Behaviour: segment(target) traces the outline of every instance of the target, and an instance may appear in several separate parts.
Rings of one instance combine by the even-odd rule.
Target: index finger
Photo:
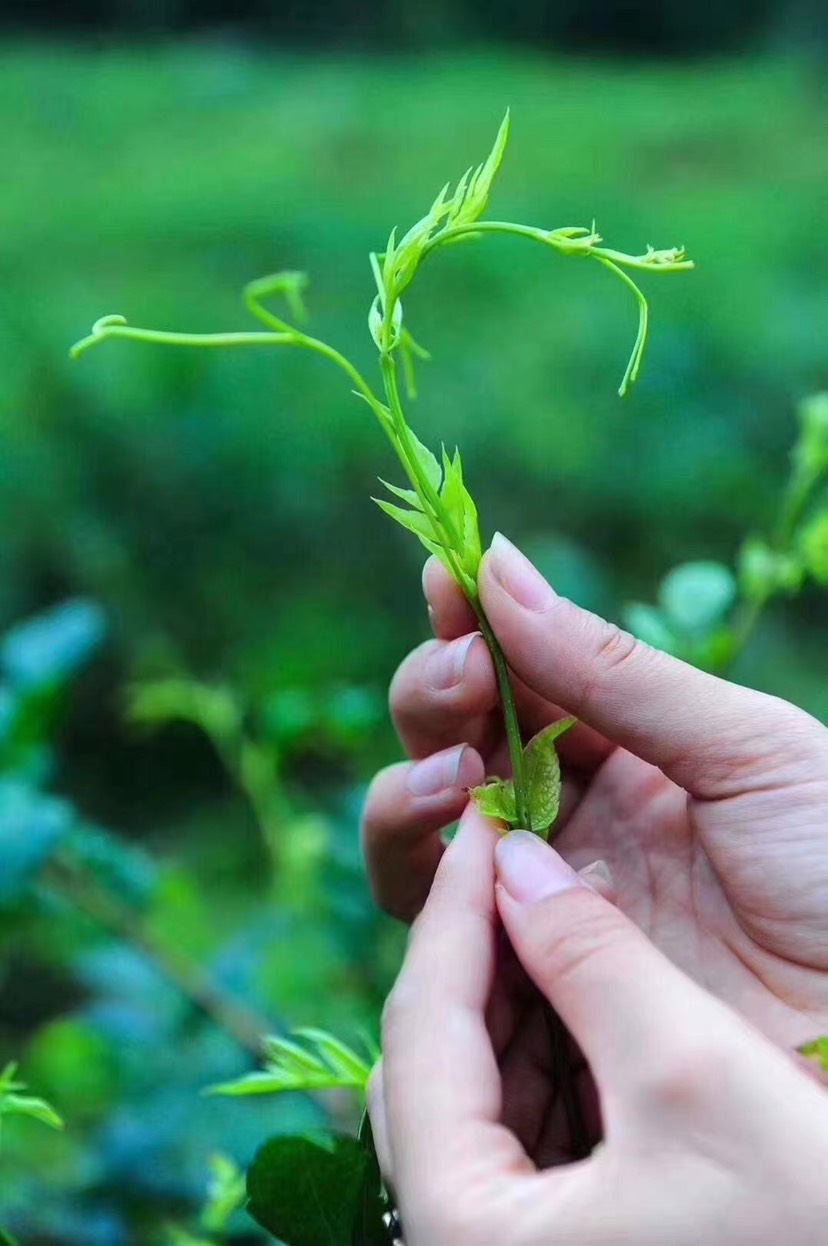
[[[429,899],[415,927],[406,960],[385,1012],[383,1026],[383,1085],[395,1177],[404,1196],[415,1207],[421,1192],[430,1199],[434,1191],[452,1184],[461,1166],[473,1165],[476,1178],[483,1172],[502,1172],[505,1166],[528,1161],[515,1137],[500,1124],[501,1078],[484,1016],[494,976],[497,921],[494,894],[494,849],[498,833],[477,813],[469,812],[443,858]]]

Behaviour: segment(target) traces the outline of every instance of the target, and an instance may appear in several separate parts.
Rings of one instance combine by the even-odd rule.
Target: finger
[[[477,1176],[526,1161],[518,1142],[498,1122],[500,1107],[500,1078],[484,1015],[493,980],[496,937],[493,852],[497,832],[474,811],[466,817],[444,857],[428,902],[414,929],[405,964],[386,1008],[383,1028],[384,1092],[396,1178],[408,1206],[415,1207],[420,1196],[432,1201],[435,1187],[449,1189],[460,1165],[472,1165]]]
[[[429,641],[417,648],[403,661],[392,681],[389,697],[392,718],[403,746],[412,758],[421,758],[443,748],[463,742],[482,748],[491,737],[494,727],[493,714],[498,702],[497,684],[485,641],[479,633],[474,632],[449,642]]]
[[[474,630],[477,623],[463,596],[439,560],[431,559],[426,565],[428,589],[437,605],[431,607],[438,635],[447,637],[445,641],[432,641],[418,647],[402,663],[393,680],[390,695],[392,717],[404,746],[412,756],[418,757],[459,742],[469,742],[486,755],[487,746],[500,728],[499,694],[494,667],[484,640],[476,630],[453,633],[455,623]],[[591,773],[606,759],[613,746],[585,724],[578,724],[559,741],[559,754],[564,765]],[[565,712],[517,680],[515,688],[521,722],[527,739],[554,721],[565,716]]]
[[[548,844],[524,831],[516,831],[501,839],[496,850],[498,908],[518,958],[568,1028],[593,1070],[612,1125],[613,1106],[630,1100],[676,1052],[697,1046],[719,1027],[726,1010],[676,969],[626,916],[589,886]]]
[[[661,768],[670,778],[698,797],[718,798],[746,790],[753,776],[755,784],[766,782],[770,763],[778,774],[782,754],[801,759],[816,752],[818,724],[783,703],[715,677],[645,645],[610,624],[557,595],[527,559],[507,539],[497,535],[481,570],[481,600],[509,662],[520,678],[542,696],[563,706],[618,744]]]
[[[444,849],[440,834],[444,828],[459,819],[468,803],[468,789],[483,782],[486,773],[480,756],[469,746],[461,745],[433,755],[417,763],[399,763],[380,772],[370,785],[362,816],[362,840],[372,890],[378,904],[393,916],[405,921],[412,921],[424,904]]]
[[[462,591],[448,571],[434,555],[426,561],[423,570],[423,588],[434,633],[439,639],[450,640],[476,630],[478,623],[474,611]]]
[[[368,1083],[366,1097],[374,1145],[381,1174],[386,1185],[393,1187],[394,1179],[393,1164],[384,1099],[382,1060],[374,1066]]]

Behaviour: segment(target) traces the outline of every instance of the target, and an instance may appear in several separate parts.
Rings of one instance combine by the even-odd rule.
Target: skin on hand
[[[481,600],[514,674],[525,738],[565,714],[576,714],[581,723],[559,741],[565,793],[555,846],[576,869],[600,859],[611,869],[618,906],[685,972],[787,1049],[828,1030],[828,730],[801,710],[775,698],[723,681],[656,651],[558,595],[513,545],[498,536],[483,561],[480,578]],[[424,585],[436,638],[408,655],[391,685],[391,712],[410,761],[381,772],[371,787],[364,814],[364,842],[372,883],[380,904],[409,921],[422,909],[444,848],[440,831],[462,815],[471,788],[488,773],[504,773],[507,757],[491,660],[466,602],[438,561],[426,564]]]
[[[414,930],[408,954],[384,1017],[383,1063],[370,1088],[371,1113],[384,1167],[401,1209],[407,1246],[547,1246],[552,1240],[580,1246],[773,1246],[783,1241],[809,1246],[824,1242],[828,1200],[824,1171],[828,1148],[828,1108],[824,1093],[764,1036],[676,968],[617,907],[590,887],[551,847],[519,830],[501,840],[489,824],[470,810],[439,866],[434,887]],[[507,975],[499,955],[498,913],[511,945],[537,990],[551,1003],[582,1048],[599,1088],[604,1141],[587,1161],[544,1169],[538,1158],[557,1111],[554,1086],[538,1074],[532,1095],[510,1102],[527,1013],[515,994],[509,1008],[492,1008]]]

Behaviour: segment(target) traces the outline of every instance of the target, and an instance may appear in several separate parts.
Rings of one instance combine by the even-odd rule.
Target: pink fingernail
[[[534,904],[551,896],[573,888],[588,887],[588,883],[551,847],[537,836],[524,830],[515,830],[500,839],[496,847],[495,855],[498,879],[513,899],[523,904]]]
[[[555,602],[557,595],[548,583],[516,546],[500,533],[496,533],[487,556],[487,565],[497,581],[519,606],[534,612],[541,612],[547,609]]]
[[[456,686],[462,679],[468,655],[475,641],[483,639],[480,634],[476,632],[448,643],[441,643],[428,657],[425,673],[429,685],[433,690],[444,691]]]
[[[417,763],[410,769],[406,783],[408,791],[415,797],[435,796],[452,788],[466,786],[463,782],[464,759],[469,752],[468,745],[460,745],[433,755]]]

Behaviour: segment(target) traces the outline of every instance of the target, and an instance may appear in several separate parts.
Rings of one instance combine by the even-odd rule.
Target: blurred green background
[[[608,274],[501,239],[450,250],[422,274],[405,313],[434,360],[421,370],[415,424],[424,442],[460,444],[487,535],[499,527],[534,555],[562,591],[614,618],[626,599],[653,600],[656,582],[676,561],[711,556],[732,563],[746,531],[769,526],[786,474],[797,399],[828,383],[828,249],[824,228],[828,163],[824,24],[818,4],[687,6],[653,2],[632,12],[596,3],[513,6],[255,6],[244,24],[213,5],[47,7],[36,30],[23,11],[0,12],[0,150],[5,176],[0,205],[0,625],[13,631],[0,652],[0,838],[9,877],[0,890],[0,1050],[68,1119],[60,1136],[29,1122],[9,1122],[0,1151],[0,1219],[29,1243],[183,1242],[195,1226],[214,1150],[244,1162],[269,1131],[320,1124],[323,1109],[307,1101],[219,1101],[200,1097],[201,1088],[252,1065],[238,1029],[321,1023],[348,1037],[373,1029],[400,950],[400,932],[375,914],[359,864],[357,819],[361,790],[374,768],[398,757],[384,706],[384,687],[406,649],[426,636],[418,548],[369,501],[378,475],[396,477],[380,429],[325,362],[289,352],[191,353],[114,343],[71,364],[67,349],[102,313],[122,312],[135,324],[205,331],[248,327],[238,292],[249,278],[285,267],[309,271],[312,327],[371,372],[369,251],[424,212],[443,183],[486,154],[506,105],[512,108],[512,141],[494,194],[493,215],[545,226],[596,223],[610,244],[631,251],[683,243],[699,266],[694,274],[648,278],[654,327],[642,381],[625,403],[615,395],[634,332],[634,306]],[[738,668],[740,677],[828,716],[823,600],[812,590],[769,615]],[[127,722],[127,687],[172,676],[211,684],[201,698],[170,684],[143,711],[156,729]],[[221,1024],[225,1002],[257,1014]],[[250,1231],[242,1216],[225,1233],[240,1243]]]

